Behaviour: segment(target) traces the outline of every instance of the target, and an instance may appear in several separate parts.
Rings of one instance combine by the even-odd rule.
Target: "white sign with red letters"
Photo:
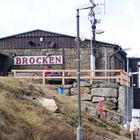
[[[54,56],[15,56],[14,59],[14,65],[33,65],[48,64],[63,64],[63,59],[62,55],[56,55]]]

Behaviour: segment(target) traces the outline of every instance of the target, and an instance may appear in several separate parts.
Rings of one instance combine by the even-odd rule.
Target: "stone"
[[[103,106],[105,109],[112,110],[116,109],[116,104],[113,103],[109,101],[104,101],[103,104]]]
[[[84,103],[82,103],[81,106],[81,110],[84,111],[88,112],[90,115],[95,115],[96,113],[96,108],[88,104]]]
[[[52,112],[56,112],[58,108],[55,102],[55,100],[51,99],[43,98],[39,98],[41,99],[38,99],[39,104],[43,107],[44,107],[48,110]]]
[[[63,88],[65,89],[69,89],[73,87],[73,85],[69,85],[71,84],[67,85],[64,85]]]
[[[103,97],[93,97],[92,100],[93,103],[96,103],[102,100],[103,101],[106,99]]]
[[[97,96],[110,97],[115,97],[116,99],[117,95],[117,89],[115,88],[93,88],[91,89],[91,93],[93,96]]]
[[[81,100],[84,101],[91,101],[91,96],[92,98],[91,94],[81,94]],[[78,95],[73,95],[72,97],[76,99],[77,101],[78,99]]]
[[[109,101],[115,103],[116,104],[118,102],[116,98],[109,98]]]
[[[64,95],[69,95],[70,91],[69,89],[64,89]]]
[[[80,81],[80,87],[90,87],[91,85],[89,82],[85,81]],[[77,83],[76,81],[73,85],[73,87],[77,87]]]
[[[102,83],[101,82],[100,87],[105,88],[117,88],[117,87],[116,83],[108,82],[104,82],[106,83]]]
[[[80,87],[80,93],[82,94],[86,94],[84,93],[89,94],[90,93],[90,89],[87,87]],[[75,88],[71,88],[71,94],[78,94],[78,88],[76,86]]]
[[[60,85],[53,85],[49,84],[45,86],[47,87],[45,88],[48,88],[52,90],[57,90],[59,86]]]

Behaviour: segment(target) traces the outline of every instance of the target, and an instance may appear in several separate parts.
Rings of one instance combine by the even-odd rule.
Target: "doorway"
[[[9,61],[9,57],[5,55],[1,54],[0,55],[0,76],[7,76],[8,75]]]

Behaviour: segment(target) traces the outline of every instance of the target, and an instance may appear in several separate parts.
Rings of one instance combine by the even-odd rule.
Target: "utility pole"
[[[90,57],[91,63],[90,64],[91,70],[95,70],[96,66],[95,65],[95,38],[96,24],[95,13],[93,9],[94,8],[90,8],[89,17],[90,22],[91,22],[92,35],[91,44],[91,53]],[[92,71],[91,76],[95,76],[95,72],[93,72]],[[89,2],[94,4],[94,0],[89,0],[91,1]]]
[[[83,138],[83,129],[81,125],[81,101],[80,86],[80,40],[81,42],[80,37],[80,27],[79,23],[80,25],[79,18],[80,17],[79,12],[80,10],[89,9],[91,9],[95,7],[96,6],[92,3],[87,3],[89,4],[79,6],[76,8],[77,12],[76,18],[76,22],[77,36],[76,40],[77,50],[77,79],[78,95],[78,120],[77,135],[77,140],[82,140]]]
[[[91,43],[91,49],[90,62],[91,60],[90,64],[90,68],[93,72],[92,71],[91,76],[95,76],[96,75],[94,71],[96,68],[96,24],[101,22],[101,21],[100,19],[96,19],[95,16],[95,14],[100,14],[101,12],[101,10],[99,6],[97,5],[99,4],[95,4],[94,1],[95,0],[90,0],[90,3],[92,3],[92,5],[95,5],[95,8],[91,7],[90,10],[89,14],[89,18],[91,25],[92,34]],[[104,33],[104,31],[102,30],[97,33],[99,34]]]

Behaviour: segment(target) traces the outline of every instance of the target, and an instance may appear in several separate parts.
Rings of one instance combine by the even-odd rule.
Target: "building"
[[[140,109],[140,93],[139,78],[139,72],[140,62],[140,58],[135,57],[131,57],[130,59],[129,57],[129,70],[132,74],[132,80],[133,94],[134,104],[133,104],[135,109]]]
[[[76,37],[47,31],[41,30],[35,30],[27,32],[18,34],[6,37],[0,38],[0,74],[3,75],[7,75],[7,73],[13,69],[43,69],[44,66],[48,65],[52,67],[52,69],[76,69],[77,63],[76,61],[77,57],[76,58],[77,50],[75,40]],[[113,44],[102,42],[96,41],[94,46],[93,47],[93,52],[96,58],[95,63],[96,69],[125,69],[126,59],[126,54],[122,49],[120,46]],[[90,69],[90,63],[91,45],[91,41],[87,39],[87,40],[84,41],[80,43],[80,61],[81,69]]]

